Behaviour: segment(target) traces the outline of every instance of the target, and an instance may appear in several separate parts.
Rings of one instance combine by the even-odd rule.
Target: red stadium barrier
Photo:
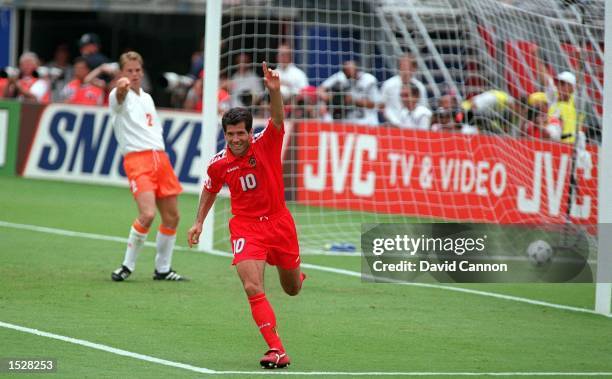
[[[296,200],[302,204],[352,210],[396,214],[437,219],[500,223],[556,223],[564,221],[568,205],[572,151],[571,146],[539,140],[518,139],[496,136],[467,136],[450,133],[438,133],[380,127],[374,128],[343,124],[307,122],[296,125],[297,179]],[[572,218],[575,223],[595,224],[597,219],[597,148],[590,145],[587,156],[579,160],[577,172],[578,186],[575,192]]]

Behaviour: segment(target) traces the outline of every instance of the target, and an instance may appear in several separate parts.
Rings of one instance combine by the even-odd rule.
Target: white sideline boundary
[[[612,315],[602,315],[594,310],[541,301],[515,296],[451,286],[437,284],[417,283],[411,283],[405,282],[396,284],[402,285],[451,291],[464,293],[506,300],[547,307],[555,309],[591,314],[605,317],[612,318]],[[0,227],[44,233],[72,237],[115,242],[127,243],[127,238],[103,235],[92,233],[79,232],[62,229],[26,224],[14,223],[0,220]],[[302,267],[325,272],[348,276],[361,278],[361,273],[359,272],[312,264],[302,263]],[[213,250],[204,252],[207,254],[226,257],[232,257],[231,253],[213,249]],[[194,251],[186,247],[176,245],[174,249],[184,251]],[[155,243],[149,241],[144,245],[155,247]]]
[[[219,371],[154,357],[80,339],[60,335],[0,321],[0,327],[70,343],[118,355],[203,374],[222,375],[293,375],[316,376],[447,376],[451,377],[468,376],[545,376],[549,377],[568,376],[612,376],[612,372],[325,372],[311,371],[307,372],[289,371]],[[406,285],[447,290],[520,302],[563,310],[600,315],[592,310],[562,305],[495,293],[441,285],[417,283],[401,283]],[[125,243],[126,238],[79,232],[40,226],[7,222],[0,220],[0,227],[73,237]],[[353,271],[303,263],[302,267],[321,271],[354,277],[361,277],[361,273]],[[231,257],[231,254],[217,250],[206,253],[218,256]],[[190,250],[184,247],[177,246],[178,250]],[[154,246],[154,243],[147,243],[148,246]]]

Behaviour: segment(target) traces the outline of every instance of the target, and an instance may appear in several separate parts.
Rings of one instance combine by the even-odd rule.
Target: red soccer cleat
[[[290,364],[290,360],[287,354],[283,351],[276,349],[271,349],[266,352],[264,356],[260,361],[262,368],[267,369],[285,368]]]

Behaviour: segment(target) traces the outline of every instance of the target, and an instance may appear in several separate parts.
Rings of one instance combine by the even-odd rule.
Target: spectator
[[[428,107],[427,93],[424,85],[414,77],[415,65],[413,56],[410,54],[404,54],[398,59],[399,73],[384,82],[381,88],[382,98],[383,113],[386,121],[394,125],[399,123],[400,114],[403,107],[400,92],[405,85],[414,84],[419,90],[419,96],[418,105]]]
[[[67,83],[70,81],[73,76],[73,68],[70,63],[71,57],[68,45],[65,42],[57,46],[54,52],[53,60],[46,65],[51,70],[56,70],[59,74],[56,80],[51,82],[52,92],[51,97],[53,101],[63,101],[62,92]]]
[[[100,39],[96,34],[92,33],[83,34],[79,40],[79,47],[81,56],[85,59],[91,71],[95,69],[101,65],[110,61],[105,55],[100,52]]]
[[[466,117],[464,111],[458,106],[455,95],[449,94],[445,94],[438,99],[438,106],[433,114],[432,123],[430,130],[436,132],[459,132],[463,134],[477,134],[479,129],[464,122]]]
[[[466,123],[494,133],[502,133],[507,134],[517,129],[520,120],[524,119],[523,102],[515,99],[509,94],[501,90],[491,89],[476,95],[469,99],[462,102],[462,109],[466,116],[465,119]]]
[[[105,63],[90,71],[87,75],[84,80],[85,83],[88,83],[100,88],[104,91],[104,105],[108,105],[108,96],[110,92],[115,86],[116,81],[119,77],[120,71],[118,63]]]
[[[324,118],[323,109],[324,109],[323,105],[319,100],[317,93],[317,88],[314,86],[308,86],[303,88],[295,98],[295,106],[291,108],[290,117],[296,119],[320,119]]]
[[[231,78],[231,95],[232,103],[231,107],[251,107],[260,103],[259,94],[263,93],[263,87],[261,78],[252,71],[252,61],[249,55],[245,53],[241,53],[236,59],[237,71]]]
[[[378,115],[377,106],[380,100],[380,96],[376,78],[372,75],[359,70],[355,61],[348,61],[344,62],[342,70],[334,74],[325,80],[318,89],[318,95],[322,100],[330,105],[333,119],[343,119],[349,122],[365,125],[378,125]]]
[[[561,125],[560,120],[548,114],[549,109],[546,96],[543,92],[535,92],[528,97],[528,104],[526,120],[523,124],[523,130],[526,135],[533,138],[544,139],[550,139],[555,141],[559,141],[561,136]]]
[[[22,100],[36,101],[42,103],[48,103],[50,100],[50,89],[49,82],[43,78],[39,78],[37,71],[40,65],[39,57],[33,52],[25,52],[20,56],[19,63],[19,75],[17,78],[13,77],[9,78],[9,82],[5,90],[6,97],[15,97]]]
[[[56,68],[62,70],[62,72],[67,73],[66,77],[71,79],[72,75],[72,66],[70,62],[71,57],[68,45],[65,43],[60,43],[56,48],[53,56],[53,60],[46,65],[50,68]]]
[[[440,97],[437,102],[437,107],[433,113],[432,118],[431,131],[454,131],[460,126],[460,122],[462,119],[463,114],[457,109],[456,100],[452,95],[446,94]]]
[[[411,83],[402,87],[400,94],[402,101],[402,108],[399,114],[399,119],[397,124],[392,124],[393,126],[410,129],[429,130],[430,128],[432,113],[428,108],[422,105],[418,104],[420,96],[419,88],[413,83]]]
[[[19,70],[16,68],[10,66],[0,70],[0,98],[6,98],[15,97],[14,93],[15,79],[19,74]]]
[[[462,103],[463,108],[479,114],[486,114],[491,115],[496,112],[501,112],[508,107],[514,105],[515,99],[507,93],[503,91],[493,89],[480,93],[465,101]]]
[[[203,71],[201,71],[198,79],[196,79],[186,95],[183,108],[189,110],[198,112],[202,112],[203,108]],[[220,87],[218,91],[218,113],[222,114],[230,108],[231,98],[227,91]]]
[[[298,95],[303,89],[309,85],[309,82],[306,74],[293,63],[291,48],[286,44],[282,44],[278,46],[277,61],[278,65],[277,70],[281,79],[281,92],[284,102],[286,105],[290,104],[294,97]]]
[[[578,131],[579,117],[575,101],[576,76],[572,73],[568,71],[563,71],[557,77],[557,83],[556,87],[554,81],[550,75],[546,76],[547,81],[546,94],[549,106],[548,113],[550,117],[556,118],[561,121],[561,142],[572,144],[574,143]]]
[[[190,67],[188,75],[195,79],[199,76],[204,67],[204,45],[205,41],[204,36],[200,41],[200,43],[197,51],[192,52]]]
[[[74,60],[74,74],[73,79],[62,89],[62,97],[64,98],[64,102],[71,104],[94,105],[103,105],[104,103],[105,94],[103,89],[89,83],[85,83],[85,79],[90,72],[89,67],[84,58],[79,57]]]

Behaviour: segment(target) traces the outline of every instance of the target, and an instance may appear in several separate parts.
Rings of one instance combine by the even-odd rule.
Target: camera
[[[244,107],[249,107],[253,105],[253,94],[248,90],[244,90],[238,94],[238,98],[241,103]]]
[[[350,86],[337,83],[329,89],[330,94],[329,109],[333,119],[337,120],[340,119],[345,119],[349,110],[345,102],[345,96],[350,90]]]
[[[62,78],[64,74],[63,70],[59,68],[53,67],[40,66],[34,71],[32,76],[36,78],[47,78],[52,81]],[[0,78],[18,78],[20,74],[20,71],[17,67],[8,66],[1,70],[0,71]]]
[[[438,107],[433,113],[433,119],[432,123],[436,123],[443,126],[447,127],[451,127],[457,129],[461,129],[461,125],[464,123],[470,123],[473,119],[473,115],[471,111],[465,112],[459,108],[450,108]]]
[[[195,80],[190,76],[182,75],[172,72],[164,72],[158,81],[160,86],[164,89],[170,92],[180,88],[188,88],[192,86]]]
[[[0,78],[16,78],[18,77],[20,72],[19,69],[11,66],[8,66],[1,70],[0,71]]]

